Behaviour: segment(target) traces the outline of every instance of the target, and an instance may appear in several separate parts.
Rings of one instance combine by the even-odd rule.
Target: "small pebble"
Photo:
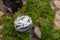
[[[39,38],[41,38],[41,32],[39,28],[40,27],[35,27],[34,30],[35,35]]]
[[[3,29],[2,25],[1,27],[0,25],[0,30]]]
[[[60,10],[59,10],[57,11],[56,12],[55,18],[54,22],[56,27],[53,29],[60,28]]]
[[[59,10],[60,8],[60,0],[54,0],[54,4]]]

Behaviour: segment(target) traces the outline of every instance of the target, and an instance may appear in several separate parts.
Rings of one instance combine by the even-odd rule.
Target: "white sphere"
[[[14,26],[17,31],[24,32],[32,28],[32,21],[30,17],[26,15],[21,16],[17,17],[17,18],[14,22]]]

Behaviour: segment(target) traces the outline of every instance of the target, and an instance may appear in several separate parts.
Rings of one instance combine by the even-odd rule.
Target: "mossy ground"
[[[53,31],[54,26],[54,22],[53,22],[55,14],[54,10],[51,9],[50,4],[50,0],[39,0],[33,1],[35,0],[31,1],[33,0],[27,0],[27,4],[23,5],[23,7],[18,9],[20,10],[14,14],[12,18],[10,18],[10,19],[5,16],[4,15],[1,19],[0,17],[0,24],[4,24],[4,27],[2,31],[2,35],[3,35],[5,40],[30,40],[29,35],[29,33],[25,33],[17,32],[14,27],[14,23],[13,25],[15,19],[16,19],[17,16],[22,15],[28,15],[32,18],[33,24],[33,26],[37,26],[35,25],[39,26],[42,33],[42,37],[41,40],[60,40],[59,37],[60,39],[59,31],[57,31],[56,34],[54,33],[52,32],[56,32],[55,31]],[[35,40],[39,40],[41,39],[37,39]],[[54,34],[55,34],[55,35],[54,37]],[[56,38],[56,36],[57,36],[57,37]]]

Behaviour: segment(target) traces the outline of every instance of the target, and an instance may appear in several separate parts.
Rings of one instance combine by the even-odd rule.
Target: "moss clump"
[[[2,33],[4,36],[5,40],[30,40],[29,35],[29,33],[21,33],[16,31],[14,27],[14,24],[13,24],[16,17],[23,14],[28,15],[32,18],[33,23],[33,27],[34,26],[38,25],[40,28],[42,32],[42,36],[41,40],[53,40],[53,35],[52,37],[53,33],[52,31],[54,26],[53,20],[54,18],[54,11],[51,9],[50,4],[50,0],[36,0],[38,1],[32,0],[27,0],[27,4],[23,5],[23,7],[18,9],[20,10],[19,11],[15,13],[11,19],[10,19],[6,17],[5,16],[0,19],[0,23],[4,24],[4,29],[3,27]],[[39,20],[37,19],[41,18],[43,20]],[[41,39],[37,39],[35,40],[39,40]],[[38,20],[38,22],[36,21]]]

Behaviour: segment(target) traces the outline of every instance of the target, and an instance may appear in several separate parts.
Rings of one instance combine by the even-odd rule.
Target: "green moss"
[[[11,19],[10,19],[6,17],[5,16],[0,19],[0,23],[3,23],[4,25],[4,29],[3,27],[2,33],[4,36],[5,40],[30,40],[29,35],[29,33],[21,33],[16,31],[14,27],[14,23],[13,25],[15,19],[16,19],[17,16],[22,15],[29,15],[32,19],[33,23],[33,27],[34,26],[38,25],[40,28],[42,32],[42,36],[41,40],[53,40],[53,35],[52,37],[53,34],[52,29],[53,31],[54,23],[53,24],[54,15],[55,15],[53,10],[51,9],[50,5],[50,1],[48,0],[36,0],[38,1],[27,0],[27,4],[25,6],[24,4],[22,8],[19,8],[19,11],[15,13]],[[37,23],[38,18],[42,18],[42,20],[39,20]],[[39,38],[38,40],[40,40]]]

